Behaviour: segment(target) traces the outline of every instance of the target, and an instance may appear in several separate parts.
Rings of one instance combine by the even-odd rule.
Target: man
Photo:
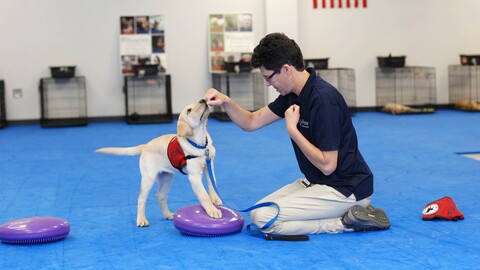
[[[373,175],[358,149],[357,137],[351,119],[348,107],[340,93],[331,85],[316,75],[312,68],[305,69],[302,52],[295,41],[280,33],[272,33],[263,38],[254,50],[251,62],[252,68],[258,68],[267,84],[273,86],[280,95],[270,104],[252,113],[237,105],[233,100],[215,89],[209,89],[205,95],[208,105],[221,105],[233,122],[246,131],[252,131],[284,118],[288,134],[290,136],[298,164],[305,177],[296,180],[264,198],[260,202],[272,201],[280,205],[280,213],[277,220],[269,227],[264,229],[263,233],[293,235],[388,229],[390,225],[388,218],[383,210],[370,205],[373,192]],[[261,228],[277,214],[276,207],[262,207],[251,212],[251,221]]]

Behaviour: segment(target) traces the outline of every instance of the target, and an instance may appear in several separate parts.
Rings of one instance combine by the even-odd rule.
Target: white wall
[[[119,17],[123,15],[164,14],[166,22],[166,45],[169,73],[172,77],[173,112],[178,114],[184,105],[202,97],[205,90],[211,86],[207,54],[207,25],[208,13],[253,13],[256,41],[260,40],[267,32],[276,31],[284,32],[296,39],[302,48],[306,57],[330,57],[330,67],[350,67],[356,70],[357,107],[375,106],[375,93],[374,70],[376,66],[376,56],[390,53],[407,55],[407,65],[435,66],[437,73],[438,103],[448,103],[448,83],[447,68],[449,64],[458,64],[459,53],[480,54],[479,16],[480,0],[368,0],[368,9],[313,9],[313,1],[309,0],[145,0],[0,0],[0,31],[2,38],[0,45],[0,78],[6,81],[7,120],[21,120],[40,119],[40,110],[38,84],[40,78],[49,76],[48,66],[76,64],[79,75],[85,75],[87,80],[88,117],[123,116],[125,112],[122,77],[119,71]],[[12,98],[12,91],[20,87],[23,91],[23,98]]]
[[[407,55],[406,62],[408,66],[432,66],[436,68],[437,86],[437,104],[448,104],[448,65],[459,64],[459,54],[480,54],[480,36],[479,32],[480,20],[480,1],[476,0],[368,0],[368,8],[351,9],[313,9],[313,1],[299,1],[299,24],[300,44],[306,58],[330,57],[329,66],[354,68],[356,73],[356,88],[357,106],[375,106],[375,68],[377,64],[376,56],[397,55]]]
[[[266,23],[265,33],[280,32],[285,34],[298,42],[299,34],[298,3],[303,1],[295,0],[265,0],[265,25]],[[269,100],[272,101],[279,95],[271,85],[268,89]]]
[[[0,78],[6,81],[6,104],[8,120],[21,120],[40,119],[40,108],[38,84],[40,78],[50,76],[48,67],[52,65],[77,65],[77,75],[84,75],[87,80],[88,117],[123,116],[125,112],[122,77],[119,71],[119,18],[123,15],[135,15],[164,14],[166,27],[166,49],[169,72],[172,78],[172,104],[174,113],[179,113],[186,104],[201,98],[211,84],[208,68],[207,45],[208,15],[212,13],[252,13],[255,32],[255,37],[258,41],[264,34],[264,2],[256,0],[204,0],[200,1],[184,0],[138,0],[134,1],[122,0],[0,0],[0,31],[2,38],[0,45]],[[22,88],[24,97],[14,99],[11,92],[16,88]]]

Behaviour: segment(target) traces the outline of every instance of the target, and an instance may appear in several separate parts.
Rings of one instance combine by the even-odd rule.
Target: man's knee
[[[272,206],[267,206],[269,207],[264,207],[256,209],[252,211],[251,210],[250,216],[251,222],[255,224],[261,228],[276,216],[278,211],[276,207]]]

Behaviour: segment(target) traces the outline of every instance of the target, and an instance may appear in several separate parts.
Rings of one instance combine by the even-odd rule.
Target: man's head
[[[305,68],[302,52],[297,44],[294,40],[289,38],[284,33],[271,33],[264,37],[254,49],[251,61],[251,66],[254,68],[258,68],[262,66],[266,69],[271,70],[277,70],[285,64],[291,65],[298,71],[303,71]]]

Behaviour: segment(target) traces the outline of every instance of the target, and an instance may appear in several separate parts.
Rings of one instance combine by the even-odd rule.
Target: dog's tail
[[[144,144],[132,147],[121,148],[117,147],[110,147],[97,149],[95,152],[98,153],[108,154],[119,155],[126,155],[131,156],[138,155],[142,152],[144,145]]]

